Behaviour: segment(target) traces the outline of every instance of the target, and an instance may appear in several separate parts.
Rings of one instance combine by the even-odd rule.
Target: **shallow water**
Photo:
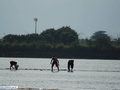
[[[37,58],[0,58],[0,86],[17,86],[20,88],[36,88],[45,89],[49,89],[72,90],[120,90],[120,61],[116,60],[95,60],[77,59],[73,59],[75,60],[74,62],[75,66],[74,68],[74,72],[67,72],[67,61],[70,59],[59,59],[58,57],[60,64],[60,72],[57,72],[57,68],[55,66],[54,68],[54,72],[51,72],[50,69],[51,65],[50,64],[50,59]],[[15,71],[16,70],[9,70],[9,63],[12,59],[13,60],[17,61],[20,67],[19,66],[19,70]]]

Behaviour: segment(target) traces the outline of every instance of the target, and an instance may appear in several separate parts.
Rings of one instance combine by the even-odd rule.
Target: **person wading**
[[[74,60],[69,60],[68,63],[68,72],[71,72],[69,71],[73,72],[74,64]]]
[[[52,59],[50,63],[51,65],[51,70],[53,73],[53,68],[55,64],[59,72],[59,62],[57,58],[56,57],[52,57]]]

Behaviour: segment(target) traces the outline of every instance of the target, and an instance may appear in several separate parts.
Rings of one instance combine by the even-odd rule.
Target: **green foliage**
[[[61,43],[66,44],[68,45],[71,44],[75,42],[78,42],[78,36],[76,32],[69,27],[63,27],[59,29],[58,29],[57,33],[58,37],[59,40],[57,40]]]
[[[105,35],[106,31],[98,31],[94,33],[92,37],[91,35],[91,40],[94,46],[100,48],[104,48],[102,49],[107,48],[111,46],[111,41],[110,37],[106,34]]]
[[[71,44],[75,42],[78,42],[79,41],[77,33],[69,27],[61,27],[63,28],[59,28],[58,30],[51,29],[47,29],[47,30],[42,32],[40,35],[42,40],[48,43],[56,43],[54,44],[58,43],[61,43],[65,45],[67,45]]]
[[[56,30],[54,28],[48,29],[44,31],[40,34],[35,34],[19,35],[15,35],[9,34],[0,39],[0,56],[5,57],[51,57],[54,55],[58,57],[65,58],[95,58],[118,59],[120,58],[119,54],[120,52],[120,38],[112,40],[111,39],[106,33],[106,31],[98,31],[93,34],[90,39],[80,39],[79,41],[78,35],[75,31],[69,27],[65,26],[67,27],[62,27]]]

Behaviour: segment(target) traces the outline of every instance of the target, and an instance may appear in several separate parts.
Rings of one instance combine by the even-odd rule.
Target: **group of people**
[[[55,57],[53,57],[50,64],[51,64],[51,69],[52,73],[53,71],[54,64],[57,68],[59,72],[59,62],[57,58]],[[73,72],[74,64],[74,60],[69,60],[68,63],[67,68],[68,66],[68,72]]]
[[[56,57],[52,57],[50,64],[51,64],[51,69],[52,73],[53,71],[54,64],[57,68],[59,72],[59,61]],[[74,64],[74,60],[69,60],[68,63],[67,68],[68,66],[68,72],[73,72]],[[11,69],[11,68],[17,70],[18,70],[19,65],[18,65],[16,61],[10,61],[10,71]]]

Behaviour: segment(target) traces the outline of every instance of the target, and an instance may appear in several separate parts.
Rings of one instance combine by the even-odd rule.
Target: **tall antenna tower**
[[[34,18],[35,24],[35,35],[37,32],[37,24],[38,18]]]

